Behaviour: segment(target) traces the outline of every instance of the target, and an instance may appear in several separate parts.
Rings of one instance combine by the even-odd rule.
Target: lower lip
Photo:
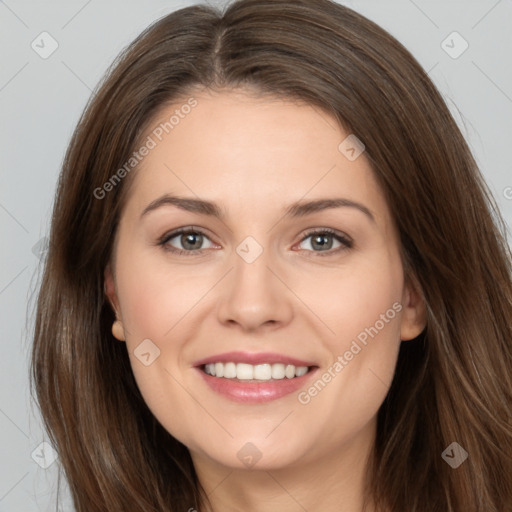
[[[206,383],[212,390],[234,401],[244,403],[262,403],[272,401],[298,391],[311,377],[316,372],[317,368],[313,368],[304,375],[300,377],[295,377],[291,379],[286,378],[282,379],[265,382],[245,382],[234,379],[221,378],[215,377],[205,373],[201,368],[196,368],[199,372]]]

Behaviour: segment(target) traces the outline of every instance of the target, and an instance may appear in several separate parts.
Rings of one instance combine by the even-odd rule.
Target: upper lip
[[[251,353],[238,351],[234,351],[206,357],[194,363],[194,366],[198,367],[207,364],[219,362],[228,363],[226,362],[243,363],[254,365],[267,363],[272,364],[278,363],[299,366],[315,366],[315,363],[309,362],[285,355],[281,354],[267,352],[265,353]]]

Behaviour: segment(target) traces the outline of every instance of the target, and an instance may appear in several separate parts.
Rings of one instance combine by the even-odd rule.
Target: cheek
[[[325,388],[321,382],[315,389],[305,390],[301,403],[314,403],[313,408],[331,412],[334,425],[341,421],[346,425],[355,425],[375,414],[385,397],[393,377],[400,343],[400,327],[403,286],[403,269],[399,258],[395,254],[362,262],[346,271],[331,272],[330,278],[322,281],[323,287],[313,287],[313,282],[304,281],[303,296],[308,295],[308,303],[316,306],[315,312],[329,329],[322,327],[324,345],[331,359],[318,377],[326,382]]]
[[[126,337],[126,347],[134,377],[145,403],[155,417],[164,424],[167,430],[172,426],[172,434],[181,437],[185,436],[187,430],[181,422],[172,419],[175,410],[185,410],[189,404],[184,398],[182,389],[178,384],[182,379],[177,369],[177,364],[185,338],[181,330],[185,322],[178,321],[187,313],[184,309],[187,302],[182,295],[188,289],[182,281],[162,274],[162,270],[146,262],[134,253],[119,261],[117,271],[119,297]]]
[[[129,254],[118,260],[117,274],[118,278],[118,291],[123,320],[131,336],[132,343],[138,338],[142,339],[147,338],[158,340],[166,336],[187,312],[201,295],[197,285],[201,282],[192,272],[179,272],[166,263],[164,258],[156,258],[147,251],[142,251],[131,250]]]
[[[380,338],[394,338],[394,334],[399,332],[399,319],[397,315],[401,309],[402,281],[398,276],[394,277],[389,271],[384,270],[380,272],[369,273],[345,281],[342,296],[338,304],[338,310],[340,314],[336,332],[344,339],[359,339],[363,344],[365,339],[365,332],[368,336],[381,334]]]
[[[212,285],[212,276],[207,274],[202,275],[190,267],[179,272],[161,259],[149,258],[146,251],[138,251],[131,249],[116,261],[117,288],[126,336],[126,345],[135,379],[146,404],[156,417],[165,419],[172,411],[168,404],[173,404],[179,410],[184,410],[189,404],[189,398],[178,383],[182,381],[180,363],[184,346],[189,338],[194,335],[197,324],[190,322],[195,311],[193,307]]]
[[[394,259],[383,262],[379,265],[347,281],[340,320],[337,324],[337,339],[331,346],[331,351],[341,366],[337,367],[342,378],[338,380],[339,395],[347,407],[352,407],[352,413],[361,417],[375,414],[385,397],[392,381],[400,344],[400,325],[402,308],[403,276],[402,266]]]
[[[359,260],[353,259],[354,263],[337,269],[329,268],[327,272],[302,272],[295,284],[294,289],[318,320],[318,327],[323,339],[330,347],[329,352],[338,354],[350,348],[350,342],[358,337],[364,342],[365,334],[371,340],[368,329],[375,335],[376,328],[382,344],[388,339],[395,343],[400,331],[400,314],[403,289],[403,270],[399,257],[392,254],[375,254],[374,257]]]

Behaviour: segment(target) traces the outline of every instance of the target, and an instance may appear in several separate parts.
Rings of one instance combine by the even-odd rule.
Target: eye
[[[210,240],[206,234],[201,229],[191,226],[173,231],[162,236],[158,243],[164,250],[179,254],[193,255],[199,254],[205,249],[217,247]],[[326,256],[331,255],[352,247],[354,242],[346,235],[327,228],[311,230],[303,237],[299,245],[310,239],[312,240],[302,250],[317,253],[318,256]],[[204,241],[208,241],[210,245],[203,247]],[[331,250],[336,242],[338,246]]]
[[[193,227],[189,227],[176,230],[163,236],[158,243],[166,250],[179,254],[188,254],[188,255],[200,253],[203,249],[212,248],[214,245],[202,230]],[[203,244],[206,240],[210,242],[209,246],[203,248]],[[179,247],[175,247],[177,243]]]
[[[318,253],[327,253],[325,254],[317,254],[321,256],[331,255],[352,247],[354,242],[346,235],[327,228],[323,228],[325,229],[309,231],[301,240],[301,245],[305,240],[312,239],[306,245],[306,250]],[[334,250],[331,250],[337,241],[338,245]]]

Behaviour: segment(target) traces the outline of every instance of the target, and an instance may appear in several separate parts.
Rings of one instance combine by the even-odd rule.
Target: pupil
[[[324,248],[330,249],[332,245],[332,238],[328,235],[318,235],[313,238],[313,248],[316,243],[318,243],[318,248],[326,249]],[[327,238],[328,242],[324,243],[323,244]]]
[[[197,244],[197,238],[202,236],[203,235],[190,233],[182,236],[182,243],[184,248],[193,249],[197,247],[193,247],[194,243],[194,240]],[[188,244],[192,245],[192,247],[188,246]],[[183,242],[184,239],[184,244]]]

